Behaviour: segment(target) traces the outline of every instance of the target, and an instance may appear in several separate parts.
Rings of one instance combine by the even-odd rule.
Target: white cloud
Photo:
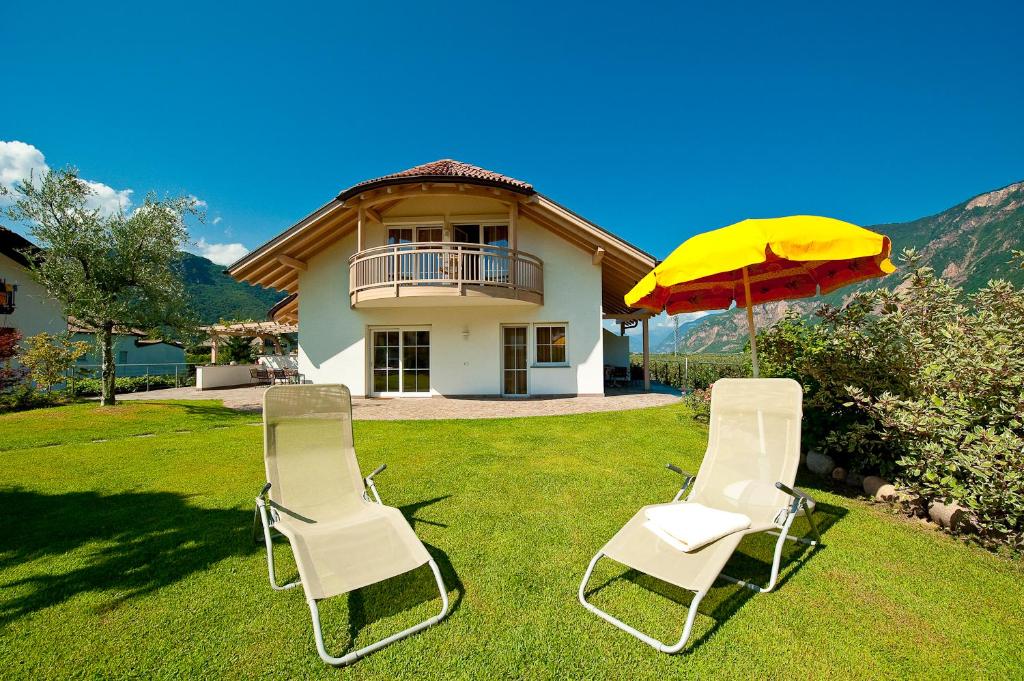
[[[34,173],[37,177],[48,169],[44,155],[34,146],[18,141],[0,141],[0,184],[8,189],[13,189],[15,183],[27,178]]]
[[[234,262],[248,253],[250,251],[242,243],[213,243],[207,242],[204,238],[200,238],[196,243],[193,252],[206,258],[219,265],[228,265]]]
[[[198,209],[205,210],[208,206],[207,202],[194,195],[189,195],[189,199],[193,201],[196,208]]]
[[[215,225],[219,224],[223,219],[221,216],[217,216],[212,220],[212,224]]]
[[[132,202],[130,197],[134,190],[129,189],[116,190],[102,183],[85,180],[81,180],[89,189],[91,193],[86,202],[88,208],[99,209],[104,215],[110,215],[122,211],[127,211]]]
[[[0,185],[12,190],[16,182],[27,180],[31,176],[38,177],[49,170],[44,154],[35,146],[19,141],[0,141]],[[105,214],[112,214],[122,210],[126,211],[131,204],[132,189],[116,190],[104,183],[81,179],[91,192],[86,204],[91,208],[98,208]]]

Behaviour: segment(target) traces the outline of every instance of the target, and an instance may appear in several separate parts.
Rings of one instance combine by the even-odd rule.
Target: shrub
[[[148,384],[146,376],[116,377],[115,382],[115,393],[124,393],[141,392],[147,390],[147,384],[150,390],[176,387],[174,375],[153,375],[148,377]],[[74,396],[95,396],[101,394],[101,382],[99,378],[75,378],[74,385]],[[194,377],[179,377],[177,385],[194,385]]]
[[[77,360],[89,351],[89,343],[82,341],[73,341],[68,334],[51,334],[43,332],[25,339],[25,348],[21,355],[21,361],[28,370],[30,377],[38,387],[48,392],[56,385],[63,383]]]
[[[819,447],[853,470],[879,472],[925,501],[955,502],[969,509],[982,542],[1021,548],[1024,529],[1024,292],[1001,280],[969,295],[937,278],[930,268],[918,267],[913,252],[904,255],[908,270],[900,287],[859,294],[842,310],[826,306],[817,312],[817,324],[790,317],[764,332],[760,340],[766,374],[794,377],[805,386],[805,435],[810,445]]]
[[[11,366],[12,361],[18,354],[18,345],[22,335],[17,329],[6,327],[0,327],[0,393],[10,389],[17,385],[23,379],[24,369]]]
[[[712,388],[709,385],[706,389],[695,389],[684,396],[683,401],[689,409],[694,419],[704,423],[708,423],[710,419],[710,409]]]

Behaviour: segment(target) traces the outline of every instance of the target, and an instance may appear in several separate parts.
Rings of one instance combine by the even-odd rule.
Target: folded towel
[[[746,515],[710,508],[698,503],[683,502],[658,505],[647,509],[644,513],[648,521],[643,526],[680,551],[690,552],[735,532],[749,528],[752,522]]]

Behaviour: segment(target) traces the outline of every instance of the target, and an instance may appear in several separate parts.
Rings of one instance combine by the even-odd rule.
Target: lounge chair
[[[696,477],[687,475],[671,464],[667,467],[685,476],[683,485],[671,503],[644,507],[592,558],[578,590],[579,601],[590,611],[660,651],[673,654],[685,648],[701,600],[719,577],[761,592],[771,591],[777,583],[784,541],[789,540],[817,546],[821,540],[811,514],[815,505],[809,496],[793,487],[799,461],[802,394],[800,385],[789,379],[721,379],[713,385],[707,451]],[[626,624],[587,601],[585,590],[596,565],[602,556],[694,593],[680,640],[673,645],[666,644]],[[762,532],[778,535],[769,583],[763,587],[721,574],[724,566],[744,536]],[[807,515],[814,538],[788,536],[793,520],[799,515]],[[690,527],[671,527],[671,518],[692,520]],[[683,541],[695,539],[689,546]]]
[[[321,659],[332,665],[345,665],[440,621],[448,611],[447,591],[437,565],[399,510],[382,504],[373,478],[385,468],[384,464],[363,479],[356,458],[353,441],[350,391],[343,385],[284,385],[269,387],[264,396],[264,436],[267,483],[255,501],[261,518],[271,586],[278,591],[302,585],[311,612],[316,646]],[[325,650],[317,602],[394,577],[429,564],[441,596],[441,613],[409,628],[337,658]],[[275,575],[271,530],[284,535],[290,543],[298,569],[299,580],[281,585]]]

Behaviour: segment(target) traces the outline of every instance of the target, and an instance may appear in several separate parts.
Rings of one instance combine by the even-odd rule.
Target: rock
[[[822,477],[827,477],[831,474],[835,467],[835,462],[830,456],[821,453],[815,450],[808,451],[806,465],[809,470]]]
[[[898,495],[894,486],[890,484],[884,484],[875,491],[874,498],[876,501],[885,502],[890,502],[895,500]]]
[[[880,477],[876,476],[868,476],[863,479],[862,483],[865,494],[874,497],[879,488],[889,483]]]
[[[851,487],[860,489],[863,485],[864,477],[861,473],[853,472],[849,472],[845,480],[846,485]]]
[[[840,467],[836,467],[832,472],[831,476],[834,481],[841,482],[845,481],[847,476],[847,472],[845,468]]]
[[[957,531],[966,527],[968,523],[969,518],[967,510],[955,502],[948,504],[936,501],[932,501],[928,506],[928,512],[929,516],[934,522],[951,531]]]

